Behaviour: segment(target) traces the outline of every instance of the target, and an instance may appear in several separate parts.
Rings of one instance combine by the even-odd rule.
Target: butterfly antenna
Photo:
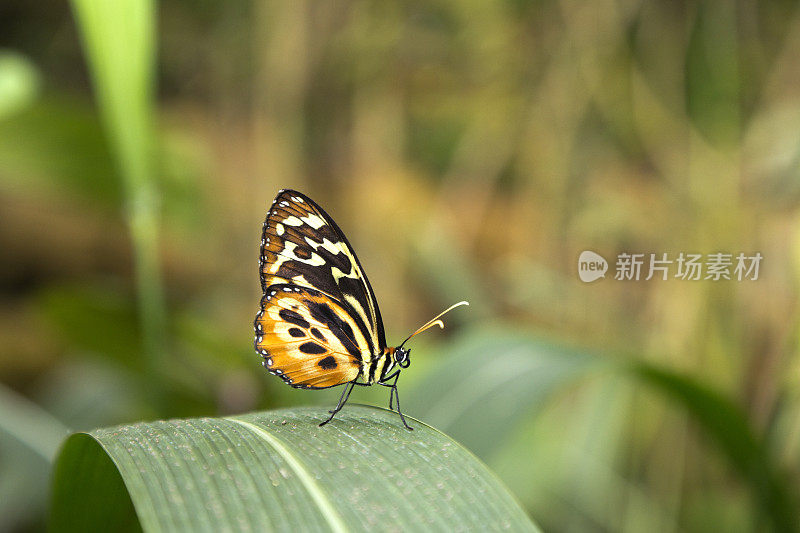
[[[469,305],[468,301],[461,301],[451,306],[442,312],[422,326],[414,332],[401,343],[398,348],[402,348],[405,343],[418,334],[432,327],[437,325],[443,329],[444,325],[443,321],[439,318],[447,313],[457,307],[464,305]]]

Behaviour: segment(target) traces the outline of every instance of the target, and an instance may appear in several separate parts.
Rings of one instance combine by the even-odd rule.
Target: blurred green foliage
[[[455,300],[470,299],[471,307],[448,317],[449,331],[420,338],[400,387],[408,412],[454,435],[493,467],[547,531],[703,531],[797,530],[800,477],[800,324],[797,289],[800,279],[800,90],[796,82],[800,35],[798,2],[456,2],[160,2],[129,1],[103,7],[87,1],[69,4],[9,2],[0,7],[0,349],[0,529],[30,530],[42,526],[51,456],[63,432],[160,417],[231,414],[269,407],[335,403],[338,392],[293,391],[264,373],[251,347],[252,321],[260,296],[256,269],[261,220],[278,188],[301,189],[326,207],[348,234],[378,294],[391,343]],[[621,252],[762,252],[762,277],[755,282],[603,281],[583,285],[576,276],[577,256],[587,248],[611,259]],[[387,402],[386,391],[358,391],[358,401]]]

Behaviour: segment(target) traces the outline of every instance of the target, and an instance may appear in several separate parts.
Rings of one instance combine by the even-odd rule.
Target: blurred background
[[[45,522],[50,461],[67,431],[165,417],[213,416],[303,404],[332,405],[340,391],[295,391],[265,372],[252,348],[252,323],[260,297],[258,262],[261,223],[277,190],[292,187],[310,195],[336,219],[354,246],[378,296],[390,344],[396,342],[455,300],[472,303],[447,317],[448,328],[415,338],[412,364],[400,381],[404,411],[454,436],[488,463],[510,487],[536,522],[548,531],[790,531],[800,529],[800,371],[797,285],[800,281],[800,16],[795,0],[759,2],[520,0],[403,2],[242,2],[121,0],[113,3],[4,0],[0,13],[0,530],[38,531]],[[615,281],[612,274],[617,253],[761,253],[764,257],[757,281]],[[607,278],[587,285],[577,278],[577,255],[589,248],[612,262]],[[358,390],[355,401],[386,405],[387,391]]]

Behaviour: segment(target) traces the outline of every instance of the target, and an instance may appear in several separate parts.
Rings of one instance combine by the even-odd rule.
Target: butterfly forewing
[[[262,300],[262,309],[257,316],[255,324],[256,330],[255,349],[264,357],[264,366],[292,386],[300,388],[327,388],[352,381],[357,378],[362,367],[362,361],[369,361],[371,356],[366,340],[352,317],[339,302],[324,293],[305,287],[288,284],[274,284],[269,287]]]
[[[368,280],[355,254],[343,233],[329,215],[308,197],[295,191],[282,190],[274,201],[264,224],[260,270],[262,289],[267,293],[271,285],[285,283],[311,288],[336,300],[344,311],[348,313],[363,335],[368,351],[376,357],[385,347],[385,336],[377,302]]]

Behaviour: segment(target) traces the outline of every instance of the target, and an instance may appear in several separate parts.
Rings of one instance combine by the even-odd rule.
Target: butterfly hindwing
[[[329,215],[307,196],[293,190],[283,190],[278,194],[271,207],[264,225],[260,267],[262,288],[265,292],[271,285],[285,283],[311,288],[328,295],[339,302],[342,308],[349,314],[365,338],[369,351],[376,356],[382,352],[385,346],[385,335],[377,301],[359,261],[343,233]]]
[[[255,320],[256,338],[255,347],[264,359],[264,366],[292,386],[299,388],[326,388],[355,380],[362,369],[363,361],[369,361],[371,356],[368,344],[356,322],[342,304],[324,293],[307,287],[279,283],[267,286],[262,301],[262,308]]]

